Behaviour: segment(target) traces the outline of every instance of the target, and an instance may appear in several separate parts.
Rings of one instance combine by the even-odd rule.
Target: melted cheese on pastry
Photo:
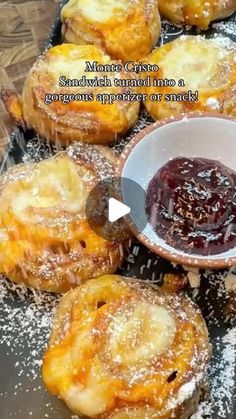
[[[94,1],[88,0],[71,0],[62,8],[61,17],[63,24],[63,34],[67,42],[79,44],[95,44],[105,49],[112,57],[123,61],[132,60],[137,60],[147,56],[158,40],[160,33],[161,26],[157,0],[98,0]]]
[[[224,18],[236,11],[236,4],[235,0],[168,0],[170,1],[163,0],[159,0],[159,8],[162,15],[174,21],[174,22],[182,24],[183,23],[190,25],[195,25],[203,29],[207,29],[211,21]]]
[[[48,348],[43,361],[43,378],[49,391],[60,396],[72,410],[78,414],[101,419],[122,418],[151,418],[189,417],[192,412],[191,401],[198,402],[195,397],[199,390],[199,385],[203,377],[209,355],[208,337],[204,322],[197,308],[184,296],[166,294],[139,281],[117,276],[102,276],[66,294],[59,304]],[[182,386],[189,381],[189,377],[194,377],[195,383],[194,394],[187,394],[183,400],[170,407],[171,402]]]
[[[52,48],[45,57],[45,59],[38,62],[39,66],[42,71],[46,71],[46,73],[54,74],[58,85],[58,80],[61,75],[66,75],[68,79],[80,79],[84,75],[90,78],[94,78],[96,75],[100,75],[100,73],[90,72],[86,72],[86,60],[91,62],[96,61],[101,64],[111,64],[115,61],[110,60],[112,59],[100,49],[93,46],[87,45],[82,46],[84,47],[79,47],[67,44],[63,44]],[[114,74],[108,73],[109,77],[114,77]],[[44,75],[42,72],[42,78]]]
[[[30,171],[27,177],[23,177],[19,182],[13,182],[9,183],[0,196],[0,205],[3,211],[11,211],[20,221],[28,223],[36,222],[42,219],[41,210],[49,208],[51,217],[55,217],[59,209],[68,213],[83,213],[86,196],[83,184],[77,172],[76,165],[65,157],[64,158],[42,161],[35,171]]]
[[[163,307],[155,306],[146,303],[142,303],[137,307],[130,307],[130,309],[126,308],[126,311],[120,313],[111,322],[108,329],[108,333],[110,337],[109,343],[106,349],[110,352],[115,362],[131,366],[152,359],[156,354],[160,355],[166,350],[173,340],[175,333],[175,322],[167,310]]]
[[[100,273],[114,272],[122,259],[120,248],[121,243],[115,240],[111,242],[97,235],[91,228],[86,218],[85,208],[88,195],[102,178],[114,176],[113,164],[115,159],[113,154],[110,150],[100,146],[95,147],[77,143],[65,151],[47,160],[36,163],[19,164],[12,167],[0,177],[0,272],[15,282],[23,283],[44,290],[56,292],[63,292]]]
[[[150,97],[144,104],[151,115],[155,120],[193,111],[216,111],[232,115],[236,115],[236,99],[234,91],[236,87],[236,47],[234,43],[224,38],[205,39],[205,37],[197,36],[183,36],[158,48],[151,53],[147,61],[149,63],[159,65],[159,70],[154,73],[142,73],[142,77],[150,76],[153,84],[154,79],[162,80],[165,79],[173,79],[176,83],[175,87],[164,86],[146,87],[145,92],[149,96],[152,94],[163,94],[160,101],[151,101]],[[164,95],[179,94],[184,94],[190,90],[198,93],[198,100],[190,102],[178,101],[172,100],[167,102]]]
[[[98,0],[76,0],[68,2],[64,7],[62,14],[63,18],[69,18],[79,11],[85,18],[92,21],[105,22],[110,19],[115,15],[122,15],[126,13],[135,3],[131,0],[102,0],[104,1]]]
[[[204,39],[192,37],[193,38],[183,38],[182,41],[175,41],[179,45],[170,49],[169,52],[160,59],[159,64],[164,78],[173,79],[177,81],[184,78],[186,88],[190,88],[194,90],[201,88],[207,89],[217,85],[220,86],[227,83],[227,79],[231,72],[231,68],[225,75],[223,79],[219,77],[220,68],[224,62],[228,62],[230,64],[232,57],[232,51],[222,48],[213,42],[205,41]]]
[[[119,72],[86,72],[86,61],[93,62],[103,65],[115,63],[102,49],[92,45],[82,45],[62,44],[48,50],[35,64],[27,76],[22,95],[22,101],[23,117],[28,126],[32,127],[42,136],[54,141],[66,143],[77,140],[90,143],[100,143],[105,144],[117,139],[118,136],[123,134],[134,125],[137,119],[140,105],[138,102],[116,101],[112,104],[106,103],[105,105],[97,99],[97,95],[112,94],[119,95],[123,88],[114,86],[114,78],[128,79],[131,75],[123,70]],[[108,86],[82,87],[61,86],[59,82],[60,77],[65,76],[68,80],[80,79],[85,75],[88,79],[101,78],[105,74],[110,82]],[[65,102],[61,100],[44,101],[47,95],[62,95],[79,95],[80,99]],[[93,95],[93,100],[82,100],[81,95]],[[137,88],[130,87],[131,93],[137,93]],[[133,74],[131,78],[136,78],[137,74]]]

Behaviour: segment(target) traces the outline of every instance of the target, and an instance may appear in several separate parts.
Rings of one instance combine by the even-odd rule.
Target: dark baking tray
[[[46,346],[52,318],[52,314],[59,296],[27,289],[13,284],[3,278],[0,282],[0,369],[1,373],[0,386],[0,419],[7,419],[14,417],[21,419],[32,417],[39,419],[48,418],[55,418],[59,419],[76,418],[58,398],[50,396],[44,388],[40,374],[40,360]],[[209,271],[199,271],[201,278],[201,285],[199,290],[188,289],[188,293],[199,305],[207,322],[211,341],[213,345],[213,356],[209,371],[209,382],[211,390],[210,401],[207,401],[204,408],[197,418],[201,417],[214,419],[223,418],[232,419],[236,417],[236,400],[235,395],[236,367],[235,363],[236,353],[235,335],[236,315],[235,293],[225,288],[225,279],[228,275],[228,271]],[[0,165],[0,171],[4,171],[8,166],[28,161],[38,161],[52,155],[59,149],[55,146],[40,138],[31,130],[24,131],[15,126],[5,156]],[[136,276],[145,280],[150,279],[161,286],[163,275],[170,272],[180,273],[185,272],[183,267],[175,266],[150,252],[139,243],[134,243],[119,272],[127,276]],[[183,28],[164,21],[160,43],[165,43],[185,33],[197,35],[197,31],[191,28]],[[205,33],[208,38],[217,35],[224,35],[236,41],[236,34],[233,29],[236,18],[236,14],[230,18],[225,20],[225,29],[222,24],[214,25]],[[133,130],[115,146],[119,150],[143,127],[153,122],[143,111],[139,121]],[[55,45],[61,42],[61,30],[60,15],[59,10],[52,30],[45,44],[45,48],[51,45]],[[234,275],[233,270],[230,275]]]

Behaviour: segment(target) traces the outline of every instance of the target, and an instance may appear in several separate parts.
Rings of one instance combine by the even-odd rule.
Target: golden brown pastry
[[[183,36],[158,48],[151,53],[147,60],[148,63],[157,64],[159,68],[158,72],[141,73],[142,77],[146,78],[149,74],[151,78],[151,87],[145,87],[145,92],[148,96],[145,106],[154,120],[158,120],[194,111],[213,112],[223,113],[229,115],[236,116],[236,44],[225,38],[219,38],[207,39],[201,36]],[[176,85],[171,87],[168,80],[173,80]],[[158,94],[162,95],[157,99]],[[166,85],[164,87],[162,79]],[[157,96],[152,97],[153,94]]]
[[[76,143],[54,157],[37,163],[21,164],[10,168],[0,179],[0,272],[15,282],[21,282],[44,291],[63,292],[89,279],[105,273],[112,273],[116,270],[122,259],[122,246],[118,242],[105,240],[94,233],[86,220],[85,207],[86,199],[90,191],[100,180],[113,175],[113,155],[110,150],[102,146],[93,146]]]
[[[3,92],[2,97],[7,109],[18,123],[31,127],[42,136],[52,141],[59,141],[63,143],[69,143],[75,140],[79,140],[83,142],[105,144],[117,139],[119,135],[126,133],[135,123],[138,117],[139,107],[139,102],[118,101],[104,104],[96,99],[98,94],[121,94],[124,88],[114,86],[113,79],[130,79],[138,77],[135,72],[117,71],[84,71],[90,68],[85,61],[95,62],[99,65],[121,65],[117,62],[112,61],[109,56],[98,47],[93,45],[80,45],[64,44],[48,49],[46,53],[38,59],[27,76],[22,93],[22,98],[10,92]],[[95,86],[89,87],[85,84],[84,77],[90,80],[107,78],[111,86]],[[138,89],[130,87],[130,92],[135,93]]]
[[[79,44],[95,44],[105,49],[111,57],[125,61],[130,60],[138,60],[148,55],[157,42],[159,38],[161,26],[157,0],[71,0],[62,8],[61,15],[61,19],[63,23],[62,30],[66,41]]]
[[[171,20],[178,24],[182,24],[195,25],[204,30],[208,28],[209,24],[213,21],[218,19],[222,19],[231,15],[236,9],[236,0],[167,0],[158,0],[159,8],[161,14]]]
[[[61,300],[55,317],[48,349],[43,360],[43,380],[51,393],[59,396],[73,411],[82,416],[106,419],[146,419],[188,418],[197,407],[210,354],[207,328],[199,310],[191,300],[183,294],[175,295],[167,294],[139,280],[135,280],[113,275],[108,275],[90,281],[66,294]]]

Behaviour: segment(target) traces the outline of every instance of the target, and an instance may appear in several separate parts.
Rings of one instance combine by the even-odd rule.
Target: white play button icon
[[[109,201],[108,216],[109,222],[113,223],[130,213],[131,211],[130,207],[129,207],[121,202],[113,198],[110,198]]]
[[[142,232],[147,224],[147,218],[145,210],[146,193],[138,184],[131,180],[123,177],[119,178],[108,178],[97,183],[95,187],[90,192],[86,201],[86,209],[85,207],[86,218],[90,226],[95,233],[106,240],[118,242],[122,242],[130,238],[131,234],[129,223],[132,223],[139,232]]]

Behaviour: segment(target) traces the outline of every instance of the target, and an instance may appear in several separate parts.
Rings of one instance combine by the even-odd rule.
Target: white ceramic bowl
[[[236,171],[236,121],[232,118],[221,115],[203,114],[193,114],[181,118],[155,123],[143,130],[132,139],[122,153],[118,167],[118,172],[119,176],[133,180],[146,190],[150,181],[159,169],[171,159],[182,156],[185,157],[199,157],[217,160],[232,169]],[[222,268],[228,266],[236,265],[236,248],[233,248],[226,252],[210,256],[191,255],[169,246],[164,240],[160,238],[148,223],[146,227],[140,234],[134,226],[131,212],[130,226],[134,233],[140,241],[157,254],[177,263],[198,267],[207,267]]]

